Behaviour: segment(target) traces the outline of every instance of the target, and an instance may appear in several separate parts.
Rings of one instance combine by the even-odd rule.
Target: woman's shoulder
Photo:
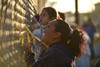
[[[48,52],[49,52],[55,55],[56,56],[60,57],[64,57],[69,58],[67,57],[72,58],[74,57],[70,51],[70,50],[66,44],[56,43],[52,45],[48,50]]]

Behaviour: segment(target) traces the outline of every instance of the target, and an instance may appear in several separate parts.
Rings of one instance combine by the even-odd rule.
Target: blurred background
[[[96,29],[96,32],[94,34],[94,38],[93,42],[95,53],[95,59],[91,60],[90,61],[90,67],[94,67],[95,64],[98,59],[99,59],[100,55],[100,23],[100,0],[0,0],[0,67],[26,67],[26,65],[24,59],[24,48],[23,48],[26,44],[22,45],[25,38],[24,39],[23,32],[25,32],[25,26],[26,24],[31,31],[31,25],[33,24],[32,19],[32,17],[36,14],[40,13],[42,9],[43,8],[49,6],[53,7],[59,12],[64,13],[65,17],[65,20],[68,24],[73,25],[71,24],[76,23],[79,27],[83,25],[84,23],[88,21],[88,18],[91,18],[92,22]]]

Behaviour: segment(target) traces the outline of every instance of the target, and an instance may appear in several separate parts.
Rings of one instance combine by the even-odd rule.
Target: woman
[[[44,35],[43,29],[48,23],[50,21],[54,19],[56,19],[57,15],[57,13],[55,9],[51,7],[46,7],[44,8],[43,9],[41,13],[40,12],[39,20],[40,24],[40,28],[35,30],[33,33],[33,34],[41,39],[42,39],[42,38]],[[35,61],[37,61],[41,53],[45,48],[45,46],[44,45],[40,45],[42,44],[38,41],[36,39],[34,43],[35,44],[34,49],[33,49],[35,54],[35,58],[34,56]]]
[[[73,31],[73,34],[70,27],[66,22],[65,22],[61,20],[56,20],[56,19],[54,20],[49,22],[45,29],[45,35],[42,40],[48,47],[46,51],[43,53],[41,55],[38,61],[31,66],[34,67],[73,67],[74,65],[74,63],[73,62],[75,57],[80,57],[83,52],[84,54],[84,42],[85,42],[83,34],[80,30],[77,29]]]
[[[44,35],[43,29],[48,23],[50,21],[54,19],[56,19],[57,15],[57,13],[55,9],[51,7],[47,7],[43,8],[43,9],[39,16],[38,17],[34,17],[33,19],[34,23],[35,23],[37,18],[37,24],[35,24],[35,27],[36,28],[33,32],[34,35],[41,39],[42,39],[42,38]],[[45,46],[44,45],[40,45],[42,44],[38,41],[36,40],[35,39],[33,44],[35,45],[32,45],[32,51],[30,47],[29,46],[29,50],[25,53],[25,59],[28,66],[31,66],[31,64],[37,61],[38,61],[38,60],[40,56],[41,52],[43,52],[44,49],[45,51]],[[37,26],[38,24],[38,27],[36,27]],[[36,19],[35,20],[35,18],[36,18]]]
[[[38,28],[33,31],[33,34],[39,38],[40,38],[41,40],[44,35],[43,29],[48,23],[50,21],[54,19],[56,19],[57,15],[57,13],[55,9],[51,7],[46,7],[42,9],[42,11],[39,16],[38,19],[39,22],[37,22],[38,26]],[[45,50],[45,46],[44,45],[40,45],[42,44],[38,41],[36,39],[34,42],[34,46],[32,46],[32,50],[33,50],[34,53],[32,53],[32,51],[30,51],[26,52],[26,56],[25,59],[27,63],[27,65],[31,65],[35,60],[35,62],[38,61],[38,57],[39,58],[42,51]],[[33,20],[35,20],[35,19],[34,17]],[[37,21],[33,21],[35,22]],[[30,48],[29,47],[29,49],[30,49]],[[34,57],[34,58],[33,59],[33,57]]]

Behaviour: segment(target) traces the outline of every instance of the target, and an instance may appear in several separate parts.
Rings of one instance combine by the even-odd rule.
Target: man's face
[[[50,19],[48,14],[45,10],[41,10],[43,11],[41,12],[39,22],[40,20],[40,24],[45,25],[49,24],[47,23],[52,19]]]

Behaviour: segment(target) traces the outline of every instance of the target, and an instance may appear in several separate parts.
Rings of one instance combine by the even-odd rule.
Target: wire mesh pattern
[[[35,11],[34,7],[37,8],[37,0],[0,0],[0,67],[26,67],[24,59],[24,51],[23,44],[22,46],[20,42],[21,32],[25,31],[24,30],[24,25],[30,26],[32,23],[32,18],[35,13]]]

